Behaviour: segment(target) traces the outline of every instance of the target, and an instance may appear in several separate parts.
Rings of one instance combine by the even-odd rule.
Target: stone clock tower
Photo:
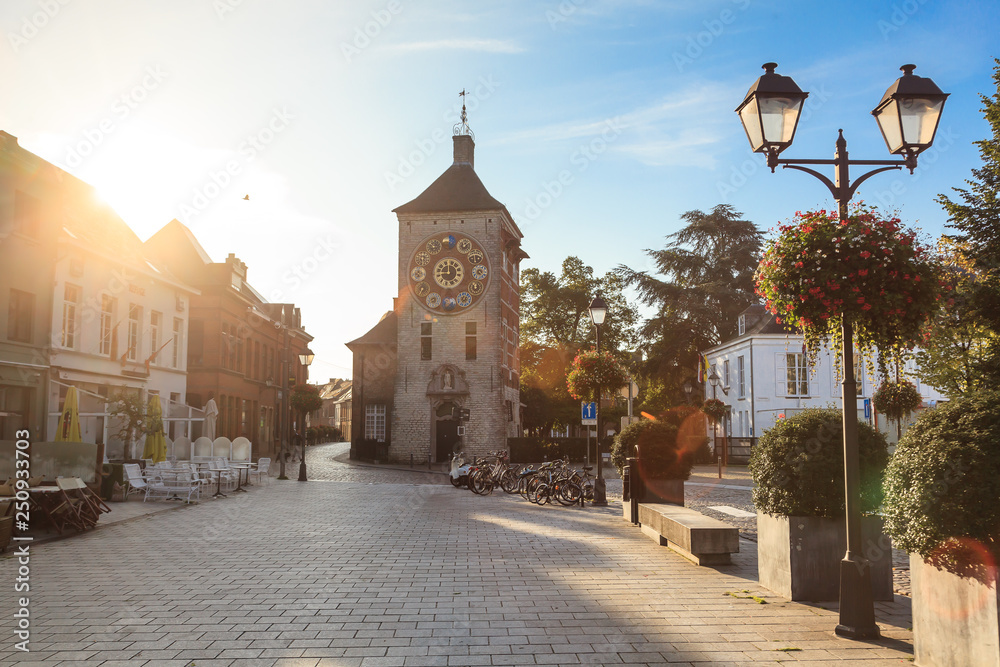
[[[519,382],[519,262],[528,256],[520,249],[523,236],[506,207],[490,195],[474,170],[474,136],[467,126],[464,106],[461,123],[455,127],[453,164],[419,196],[395,209],[399,225],[398,294],[393,311],[396,327],[395,372],[390,430],[392,434],[388,455],[391,461],[427,461],[446,461],[454,449],[477,455],[506,447],[506,437],[520,435]]]

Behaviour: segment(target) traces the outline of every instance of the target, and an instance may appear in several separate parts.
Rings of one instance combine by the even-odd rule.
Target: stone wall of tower
[[[450,364],[463,372],[469,395],[456,397],[456,402],[471,413],[463,440],[464,451],[478,455],[506,447],[506,440],[519,420],[517,390],[511,387],[509,371],[503,367],[503,333],[501,322],[504,310],[501,301],[504,227],[513,224],[503,210],[399,215],[399,297],[396,304],[397,322],[397,367],[392,418],[393,441],[389,456],[394,460],[408,463],[411,453],[416,461],[426,461],[429,453],[434,456],[435,441],[433,401],[426,395],[431,374],[443,364]],[[491,278],[483,295],[472,307],[450,315],[432,315],[415,300],[409,287],[408,265],[417,245],[430,236],[447,232],[460,233],[476,238],[488,258]],[[432,360],[421,360],[421,326],[424,321],[432,324]],[[466,322],[476,322],[477,359],[466,360]],[[504,400],[512,400],[514,422],[510,420]]]

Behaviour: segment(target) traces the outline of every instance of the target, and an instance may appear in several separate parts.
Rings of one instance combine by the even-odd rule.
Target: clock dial
[[[447,288],[451,288],[456,286],[462,281],[465,271],[463,265],[458,259],[450,257],[445,257],[438,262],[434,268],[434,278],[436,283],[442,287]]]
[[[475,238],[461,232],[441,230],[417,243],[407,266],[403,269],[413,297],[424,309],[436,315],[454,315],[475,307],[488,291],[490,276],[490,264],[481,244]]]

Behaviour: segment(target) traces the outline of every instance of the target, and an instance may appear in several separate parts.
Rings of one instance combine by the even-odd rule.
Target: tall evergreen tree
[[[984,116],[990,125],[992,137],[974,142],[980,152],[983,166],[972,170],[973,178],[965,180],[970,189],[954,188],[959,200],[954,201],[945,195],[939,195],[937,200],[949,215],[948,226],[957,231],[952,237],[964,250],[980,277],[971,295],[971,316],[977,318],[994,334],[1000,334],[1000,59],[995,59],[994,80],[998,90],[991,96],[981,95]],[[994,336],[988,356],[984,361],[982,369],[993,381],[1000,380],[1000,345]]]
[[[697,210],[687,212],[680,217],[687,225],[678,232],[667,236],[667,245],[661,250],[646,249],[656,268],[655,274],[619,265],[617,271],[626,284],[636,288],[643,303],[656,309],[655,313],[640,329],[647,355],[646,372],[682,400],[681,385],[697,368],[698,352],[736,335],[737,315],[758,300],[755,293],[754,274],[761,256],[762,234],[753,222],[746,220],[729,205],[719,204],[707,213]]]

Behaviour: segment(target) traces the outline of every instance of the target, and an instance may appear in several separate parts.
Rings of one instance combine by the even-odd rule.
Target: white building
[[[736,337],[703,352],[709,366],[720,378],[720,386],[714,390],[709,382],[705,382],[705,399],[716,397],[730,407],[730,417],[717,433],[721,437],[724,431],[730,442],[730,453],[734,460],[745,459],[757,437],[780,420],[810,407],[841,407],[843,375],[835,370],[834,355],[829,348],[822,348],[815,365],[809,365],[802,335],[775,322],[775,318],[763,306],[755,305],[740,313]],[[871,399],[882,379],[872,375],[865,360],[856,355],[855,372],[858,383],[858,418],[885,433],[891,445],[897,441],[896,425],[872,408]],[[923,398],[922,409],[947,399],[937,389],[923,383],[914,375],[911,361],[904,370]],[[902,428],[916,420],[917,413],[912,413]]]
[[[105,400],[121,391],[136,392],[145,402],[154,394],[159,394],[169,436],[175,437],[189,433],[182,421],[194,416],[185,404],[187,359],[188,300],[199,292],[176,279],[144,256],[141,241],[113,211],[106,207],[76,208],[67,217],[56,239],[58,250],[54,268],[51,325],[50,375],[46,439],[54,439],[61,405],[70,384],[79,390],[82,438],[86,442],[106,443],[108,457],[122,456],[121,443],[113,437],[116,430],[107,415]]]

